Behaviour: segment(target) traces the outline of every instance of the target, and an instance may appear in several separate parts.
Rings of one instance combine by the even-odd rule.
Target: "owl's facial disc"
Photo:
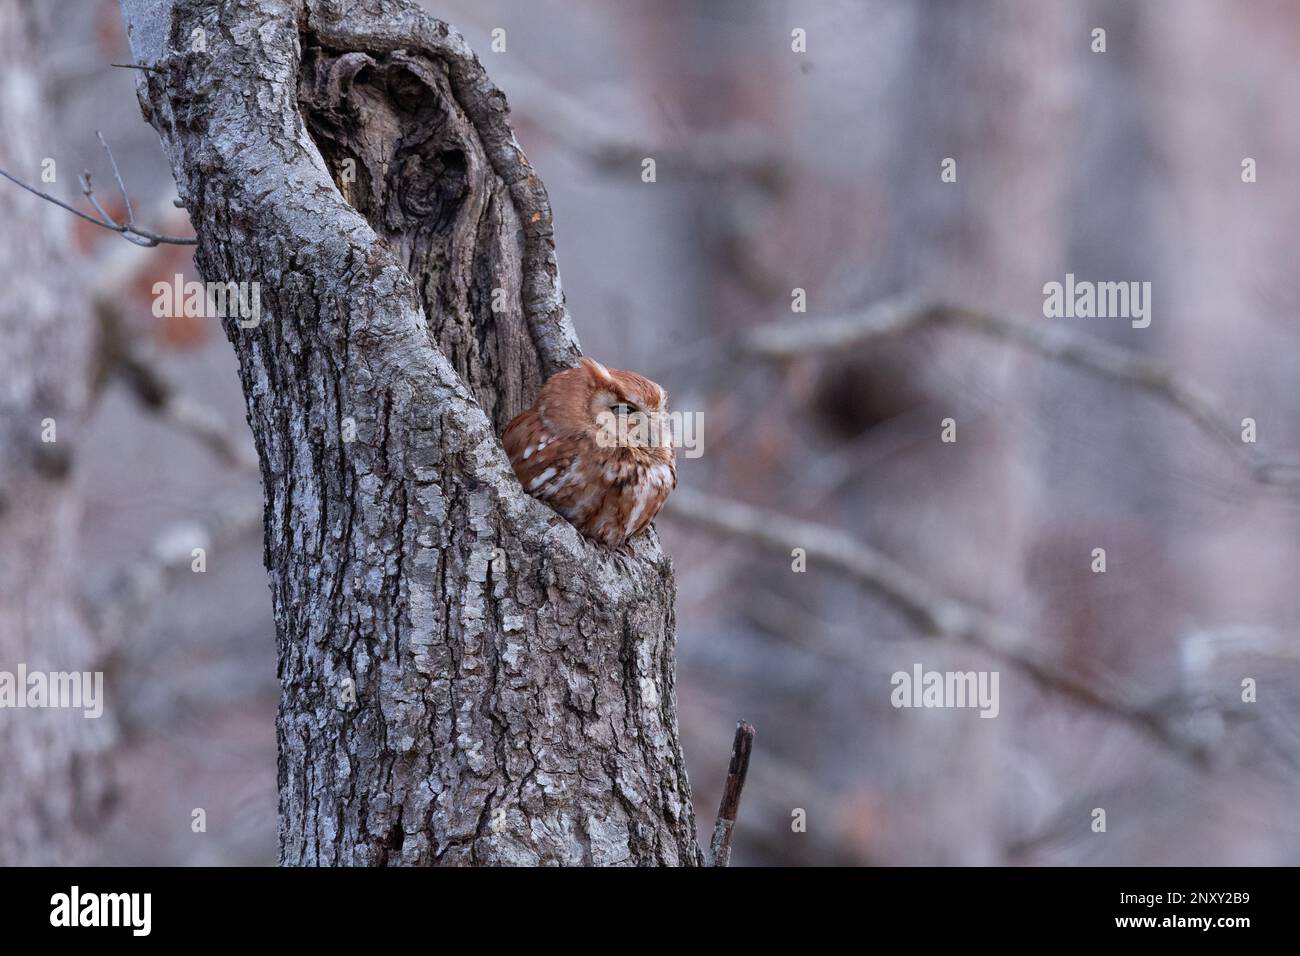
[[[617,370],[608,370],[605,376],[593,376],[589,398],[589,411],[592,428],[589,433],[601,448],[618,450],[638,461],[657,461],[672,445],[672,437],[666,409],[666,393],[659,385],[641,376]]]

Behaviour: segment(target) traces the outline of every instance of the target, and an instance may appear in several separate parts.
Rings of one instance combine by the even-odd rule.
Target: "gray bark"
[[[404,0],[245,0],[124,3],[123,9],[137,62],[144,115],[158,131],[199,237],[197,264],[206,280],[261,283],[262,322],[254,329],[223,320],[238,359],[265,490],[265,552],[277,629],[282,697],[279,719],[281,858],[283,864],[698,864],[700,859],[676,722],[672,570],[653,535],[622,556],[591,545],[550,509],[522,493],[497,437],[552,371],[573,364],[580,350],[562,301],[547,194],[512,135],[505,98],[457,33]],[[503,289],[507,308],[493,312],[493,289]]]
[[[64,213],[7,183],[0,191],[0,217],[8,237],[0,245],[0,275],[7,279],[0,301],[0,539],[0,670],[15,674],[21,664],[31,673],[97,671],[104,667],[99,646],[78,608],[78,525],[81,501],[75,485],[75,449],[87,392],[90,340],[94,328],[64,252],[68,222]],[[1,709],[0,719],[0,865],[51,865],[90,862],[94,835],[110,798],[103,756],[113,737],[109,716],[88,720],[80,709]],[[46,94],[34,64],[49,24],[35,2],[0,1],[0,166],[37,181],[42,167],[36,144],[49,142],[42,125]],[[54,442],[42,441],[45,421],[52,420]]]

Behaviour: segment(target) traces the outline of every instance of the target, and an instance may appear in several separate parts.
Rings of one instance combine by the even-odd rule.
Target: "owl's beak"
[[[648,446],[658,448],[671,447],[672,443],[671,419],[665,412],[656,412],[650,420],[650,428],[648,432],[649,439]]]
[[[643,412],[637,411],[629,416],[629,443],[636,447],[649,447],[654,441],[654,420]]]

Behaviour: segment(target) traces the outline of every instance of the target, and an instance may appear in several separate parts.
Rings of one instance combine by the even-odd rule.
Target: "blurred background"
[[[897,296],[931,296],[1013,321],[1061,326],[1166,365],[1210,395],[1228,423],[1256,419],[1260,460],[1300,459],[1296,248],[1300,245],[1300,6],[1288,0],[925,0],[528,0],[450,0],[425,6],[463,31],[512,105],[518,138],[549,189],[568,304],[587,354],[660,381],[679,410],[703,413],[703,457],[678,460],[681,485],[846,533],[1016,635],[1010,654],[934,638],[860,581],[813,562],[796,574],[790,553],[705,528],[671,503],[657,523],[678,575],[679,716],[702,836],[710,832],[737,717],[759,732],[734,845],[733,864],[1300,864],[1300,490],[1264,481],[1178,409],[1135,387],[948,324],[879,336],[859,347],[737,359],[734,344],[758,326],[854,315]],[[9,831],[40,826],[68,801],[83,829],[63,858],[103,864],[274,864],[276,859],[275,647],[260,536],[260,498],[232,351],[215,320],[153,317],[152,283],[196,276],[186,247],[142,249],[0,181],[0,670],[43,659],[22,633],[99,653],[111,706],[69,778],[41,784],[40,748],[15,741],[16,711],[0,711],[0,863]],[[190,234],[156,137],[139,113],[116,0],[0,0],[0,168],[73,203],[87,168],[109,213],[125,213],[96,130],[113,145],[139,221],[162,231]],[[891,673],[925,669],[1000,672],[1000,715],[891,707]],[[1151,327],[1116,319],[1044,319],[1043,283],[1078,278],[1152,283]],[[56,409],[66,462],[25,446],[23,408]],[[26,452],[41,457],[37,488],[10,476]],[[206,574],[191,574],[188,541],[210,540]],[[1064,681],[1026,673],[1021,659],[1045,660]],[[51,716],[48,735],[86,732]],[[1257,703],[1242,703],[1242,679],[1257,681]],[[957,182],[940,181],[943,159],[956,159]],[[940,442],[943,419],[957,422],[958,441]],[[1094,807],[1107,810],[1107,832],[1092,832]],[[193,808],[206,810],[207,832],[191,831]],[[642,158],[656,159],[656,182],[642,181]],[[807,313],[791,312],[793,289],[805,290]],[[1091,571],[1097,547],[1107,550],[1107,572]],[[1254,159],[1258,181],[1242,182],[1243,159]]]

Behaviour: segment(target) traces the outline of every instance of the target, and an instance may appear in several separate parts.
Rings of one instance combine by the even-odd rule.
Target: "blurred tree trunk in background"
[[[80,498],[73,477],[76,442],[87,395],[90,346],[95,324],[70,272],[66,214],[7,183],[0,191],[0,218],[6,237],[0,244],[0,275],[8,279],[0,304],[0,582],[0,672],[85,672],[103,669],[96,643],[78,608],[80,560],[77,545]],[[0,865],[88,863],[109,790],[102,755],[112,738],[110,718],[87,719],[79,708],[14,709],[0,708]],[[41,181],[41,145],[49,142],[43,72],[33,68],[50,32],[48,18],[36,1],[0,0],[0,165],[32,183]],[[43,187],[66,192],[73,168],[57,166],[58,184]]]
[[[1078,18],[1066,5],[934,2],[823,12],[810,7],[777,14],[750,49],[736,49],[720,10],[743,17],[746,4],[711,6],[690,49],[710,50],[708,88],[728,116],[749,114],[766,129],[788,122],[789,184],[766,197],[772,216],[752,196],[714,229],[751,245],[745,257],[715,266],[707,278],[731,275],[702,299],[736,324],[757,325],[789,312],[792,288],[807,288],[809,320],[899,295],[926,295],[1030,318],[1041,308],[1040,288],[1060,267],[1065,113],[1057,87],[1028,81],[1071,59],[1067,45]],[[1021,461],[1033,457],[1037,435],[1000,409],[1022,405],[1035,364],[1020,353],[944,331],[887,340],[790,370],[782,389],[756,376],[740,406],[746,412],[725,437],[745,429],[744,466],[725,478],[728,488],[782,502],[782,510],[810,513],[883,546],[907,566],[956,594],[1014,616],[1024,604],[1024,574],[1032,533],[1023,518],[1041,490]],[[789,669],[751,667],[746,716],[775,725],[764,737],[774,754],[799,754],[786,776],[820,783],[824,796],[775,780],[789,800],[783,815],[771,814],[773,842],[812,861],[840,852],[851,862],[986,865],[1001,862],[1009,834],[1002,766],[1011,747],[1005,721],[968,721],[964,715],[903,713],[889,706],[887,677],[895,670],[998,667],[965,649],[924,640],[889,607],[843,583],[795,573],[756,556],[738,576],[760,576],[794,614],[746,602],[757,623],[798,653],[815,638],[832,649],[835,617],[847,620],[844,656],[863,663],[868,680],[827,677],[812,707],[765,714]],[[815,849],[815,831],[791,841],[788,814],[795,805],[840,822]],[[806,390],[809,419],[777,432],[779,404]],[[815,485],[822,462],[843,455],[848,464],[833,496]],[[782,59],[794,27],[808,28],[809,54]],[[844,90],[801,91],[821,70],[834,75]],[[832,39],[837,30],[860,39],[851,57]],[[941,420],[956,421],[957,443],[940,443]],[[812,143],[807,132],[834,124],[835,140]],[[715,189],[699,215],[717,215],[723,193]],[[947,159],[955,161],[956,182],[940,180]],[[762,645],[754,641],[746,662],[762,660]],[[959,781],[960,797],[935,780]],[[713,438],[712,467],[725,452]],[[729,82],[713,74],[731,68]]]
[[[888,87],[895,91],[884,162],[889,175],[885,258],[874,271],[874,298],[919,293],[1031,319],[1041,306],[1038,290],[1060,265],[1064,112],[1057,89],[1025,78],[1048,75],[1069,53],[1074,15],[1067,5],[937,3],[910,5],[897,44],[906,54]],[[892,367],[916,369],[905,386],[931,409],[915,451],[861,477],[854,523],[871,529],[867,539],[906,542],[905,564],[985,606],[1015,615],[1023,602],[1025,565],[1033,534],[1021,517],[1040,491],[1033,473],[1019,466],[1038,438],[1021,417],[1001,412],[1024,404],[1037,365],[1016,351],[940,332],[886,344],[856,364],[857,374],[888,376]],[[881,830],[879,848],[884,861],[986,866],[1001,863],[1009,834],[991,822],[1009,820],[997,803],[1008,792],[999,770],[1008,747],[1007,721],[901,718],[896,710],[887,718],[890,731],[876,740],[868,764],[883,767],[892,805],[909,807],[908,816]],[[914,644],[886,651],[889,671],[906,670],[917,660],[930,669],[999,668],[996,661],[978,662],[968,650]],[[944,779],[961,781],[959,801],[935,786],[934,765],[944,767]],[[940,421],[956,421],[956,444],[939,443]],[[942,163],[954,160],[956,182],[941,181]],[[978,507],[958,507],[956,501],[978,502]]]
[[[236,354],[264,479],[266,551],[279,642],[281,863],[287,864],[693,864],[701,861],[675,719],[673,574],[653,535],[622,556],[593,547],[550,510],[521,492],[496,436],[551,372],[574,363],[579,351],[559,290],[549,203],[510,130],[504,99],[459,35],[404,1],[259,0],[234,4],[124,1],[133,54],[142,65],[140,94],[146,117],[158,130],[200,241],[196,261],[207,281],[260,282],[261,324],[223,320]]]

